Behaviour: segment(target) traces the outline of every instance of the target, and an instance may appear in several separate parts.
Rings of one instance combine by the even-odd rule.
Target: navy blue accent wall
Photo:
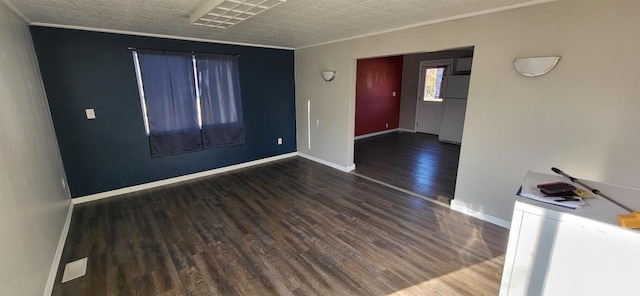
[[[77,197],[212,169],[296,151],[294,80],[294,51],[176,40],[43,27],[30,27],[72,196]],[[155,158],[151,157],[148,140],[144,130],[132,54],[128,47],[188,51],[240,55],[240,74],[246,141],[244,145],[210,149],[177,155]],[[95,108],[96,119],[87,121],[84,108]],[[277,137],[283,137],[284,145],[277,145]]]

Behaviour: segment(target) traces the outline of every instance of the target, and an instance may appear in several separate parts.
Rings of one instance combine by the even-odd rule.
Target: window
[[[445,87],[444,79],[446,68],[444,67],[439,67],[435,68],[427,68],[425,75],[425,84],[424,101],[442,101],[444,96],[444,85]]]
[[[216,147],[235,145],[244,143],[244,135],[239,78],[239,63],[238,56],[153,50],[135,50],[133,54],[145,130],[149,138],[151,155],[155,157],[182,153]]]
[[[447,77],[450,73],[451,60],[438,60],[434,61],[424,61],[420,63],[420,85],[422,94],[421,95],[423,102],[442,102],[445,96]]]

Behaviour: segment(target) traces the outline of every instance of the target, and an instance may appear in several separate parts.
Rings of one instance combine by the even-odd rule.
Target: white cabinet
[[[460,99],[461,98],[466,99],[468,95],[470,78],[470,75],[452,75],[447,78],[446,92],[445,94],[446,98],[456,98]]]
[[[573,210],[547,204],[520,197],[515,204],[500,291],[501,296],[512,295],[637,295],[640,291],[638,266],[640,266],[640,231],[622,228],[617,225],[617,215],[626,213],[626,211],[603,198],[588,199],[586,205],[580,209]],[[619,201],[626,200],[626,206],[639,207],[640,190],[592,182],[588,184]],[[559,177],[552,175],[528,173],[543,182],[557,181]]]
[[[456,71],[459,72],[467,72],[471,71],[472,65],[472,57],[468,57],[470,58],[461,58],[457,59],[456,64]]]

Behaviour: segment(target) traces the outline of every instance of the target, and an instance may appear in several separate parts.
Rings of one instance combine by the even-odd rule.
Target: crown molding
[[[46,27],[67,29],[87,31],[120,34],[137,36],[161,38],[178,40],[193,41],[211,43],[234,45],[263,48],[289,50],[295,50],[291,47],[287,47],[268,45],[227,41],[192,37],[186,37],[174,35],[170,35],[150,33],[132,31],[107,29],[70,25],[65,25],[48,23],[36,22],[31,22],[30,26]]]
[[[560,0],[535,0],[532,1],[491,9],[454,16],[420,23],[387,30],[386,30],[350,37],[309,45],[299,47],[295,47],[295,50],[303,49],[318,46],[331,44],[367,37],[379,35],[404,30],[424,26],[467,18],[489,14],[536,5],[558,1]]]

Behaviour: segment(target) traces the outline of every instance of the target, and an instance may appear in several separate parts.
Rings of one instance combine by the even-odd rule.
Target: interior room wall
[[[404,56],[402,74],[402,92],[400,108],[400,112],[399,127],[408,130],[415,130],[416,118],[416,105],[418,97],[420,69],[420,62],[425,61],[445,59],[454,59],[453,67],[455,69],[458,58],[473,57],[473,49],[466,49],[464,50],[451,50],[436,52],[409,54]]]
[[[293,65],[293,51],[286,50],[186,41],[64,29],[37,27],[31,27],[34,42],[65,167],[73,197],[77,197],[208,170],[296,151],[296,136]],[[241,88],[246,144],[209,149],[176,155],[152,158],[144,126],[132,56],[131,47],[239,55]],[[96,120],[86,120],[84,108],[95,108]],[[277,145],[277,137],[283,137],[283,145]]]
[[[7,8],[4,3],[0,1],[0,184],[0,295],[43,295],[70,204],[69,193],[62,185],[65,176],[58,148],[31,38],[27,24]]]
[[[418,52],[429,52],[475,45],[474,56],[454,204],[505,220],[510,220],[516,192],[528,170],[548,172],[553,165],[577,177],[640,188],[640,158],[637,154],[640,140],[636,127],[640,126],[640,83],[640,54],[640,39],[634,37],[640,21],[636,13],[640,8],[640,1],[564,0],[526,7],[296,50],[296,90],[299,151],[339,165],[353,164],[353,120],[355,59]],[[554,70],[540,77],[528,78],[517,73],[512,63],[516,57],[559,55],[562,59]],[[313,145],[311,150],[307,148],[306,101],[311,100],[311,118],[331,124],[310,127],[311,138],[318,142],[330,142],[331,145]],[[319,80],[319,70],[325,67],[335,69],[339,74],[331,85]]]
[[[400,99],[401,93],[403,58],[402,56],[395,56],[357,60],[357,69],[355,123],[355,135],[357,136],[399,128]]]

